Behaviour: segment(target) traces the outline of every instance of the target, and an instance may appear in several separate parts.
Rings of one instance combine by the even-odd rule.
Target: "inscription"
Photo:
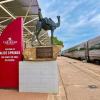
[[[37,47],[36,50],[36,58],[53,58],[53,48],[51,47]]]

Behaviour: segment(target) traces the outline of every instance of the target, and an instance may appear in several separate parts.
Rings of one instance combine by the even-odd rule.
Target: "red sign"
[[[21,18],[17,18],[17,19],[13,21],[13,22],[8,25],[2,33],[0,37],[0,88],[18,88],[18,65],[19,61],[23,60],[22,59],[23,43],[23,19]]]

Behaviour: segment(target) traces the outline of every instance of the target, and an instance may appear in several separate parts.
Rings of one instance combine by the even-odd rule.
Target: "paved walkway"
[[[61,57],[59,58],[58,59],[58,63],[60,70],[61,75],[64,85],[67,97],[67,100],[100,100],[100,66],[86,63],[84,63],[81,61],[74,60],[69,58]]]
[[[6,89],[0,89],[0,100],[100,100],[100,67],[99,65],[95,65],[87,63],[84,63],[81,61],[76,60],[64,57],[58,57],[58,59],[57,60],[60,73],[59,88],[59,93],[57,94],[48,94],[32,93],[20,93],[16,90]]]

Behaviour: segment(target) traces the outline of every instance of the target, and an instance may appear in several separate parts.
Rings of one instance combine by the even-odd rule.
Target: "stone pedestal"
[[[23,51],[24,60],[27,61],[42,61],[45,60],[43,61],[52,60],[56,60],[57,57],[61,49],[62,48],[56,45],[52,46],[42,46],[30,48],[25,48],[24,53]]]
[[[39,62],[35,61],[34,62],[30,61],[22,61],[24,62],[20,62],[19,65],[19,92],[28,92],[43,93],[57,93],[58,91],[58,80],[59,82],[58,73],[58,69],[57,62],[55,61],[37,61]]]

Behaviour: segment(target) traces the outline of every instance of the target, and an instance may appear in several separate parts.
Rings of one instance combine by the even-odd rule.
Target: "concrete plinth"
[[[22,61],[24,62],[20,62],[19,65],[19,92],[28,92],[43,93],[57,93],[58,91],[58,80],[59,82],[58,75],[58,69],[57,62],[55,61],[44,61],[36,62],[26,61]]]

